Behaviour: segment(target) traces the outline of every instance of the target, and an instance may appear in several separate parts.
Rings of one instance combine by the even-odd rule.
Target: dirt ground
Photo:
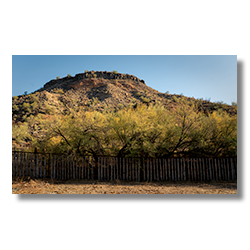
[[[12,184],[12,194],[237,194],[237,182],[233,181],[229,182],[134,182],[112,181],[108,182],[83,180],[77,181],[64,181],[40,180],[33,180],[13,179]]]

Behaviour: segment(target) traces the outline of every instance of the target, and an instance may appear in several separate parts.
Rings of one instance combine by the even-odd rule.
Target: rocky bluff
[[[140,79],[134,75],[118,73],[115,71],[111,72],[103,71],[88,71],[88,72],[76,74],[74,77],[70,76],[64,77],[65,78],[54,79],[50,81],[44,85],[43,89],[48,89],[61,87],[67,89],[74,86],[70,86],[78,81],[80,85],[81,85],[85,83],[88,85],[87,83],[90,82],[87,80],[101,79],[114,80],[112,79],[123,80],[128,80],[133,81],[136,83],[140,83],[145,84],[144,80]]]

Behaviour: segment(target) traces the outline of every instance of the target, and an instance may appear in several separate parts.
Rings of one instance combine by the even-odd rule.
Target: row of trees
[[[148,105],[138,105],[136,109],[132,108],[124,108],[115,112],[107,109],[103,112],[71,109],[65,114],[60,114],[48,116],[45,120],[41,114],[37,117],[32,117],[25,123],[19,126],[13,127],[13,140],[20,144],[23,140],[30,141],[30,149],[37,148],[39,152],[44,152],[62,153],[66,154],[75,153],[83,155],[110,155],[122,157],[130,156],[143,157],[176,157],[191,156],[189,157],[208,156],[214,157],[221,156],[237,156],[237,116],[231,116],[224,112],[220,111],[216,111],[211,114],[206,115],[187,105],[182,106],[170,111],[160,105]]]

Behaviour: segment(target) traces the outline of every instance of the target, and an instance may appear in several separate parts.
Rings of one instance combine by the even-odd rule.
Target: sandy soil
[[[197,183],[189,182],[124,182],[120,181],[106,182],[82,180],[78,181],[67,181],[37,180],[33,180],[13,179],[12,184],[12,193],[15,194],[237,194],[237,182],[195,182]]]

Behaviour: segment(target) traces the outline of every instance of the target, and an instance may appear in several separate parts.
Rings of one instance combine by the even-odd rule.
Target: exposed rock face
[[[91,72],[79,73],[81,74],[76,74],[75,77],[66,77],[58,79],[55,79],[50,81],[44,85],[43,89],[58,87],[62,88],[67,89],[78,86],[83,86],[90,87],[91,85],[95,86],[96,81],[95,80],[97,79],[101,81],[103,79],[113,80],[117,79],[126,80],[131,80],[138,84],[140,83],[145,84],[145,81],[136,77],[132,75],[113,72],[101,71],[89,71]]]

